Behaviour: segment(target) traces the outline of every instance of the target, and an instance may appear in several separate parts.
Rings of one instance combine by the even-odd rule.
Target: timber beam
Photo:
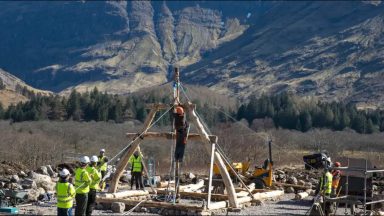
[[[175,133],[171,132],[147,132],[140,137],[143,138],[149,138],[156,139],[160,138],[171,139],[175,139],[176,136]],[[201,137],[200,134],[194,133],[189,133],[188,136],[188,140],[201,141]],[[132,139],[136,138],[139,135],[136,133],[126,133],[127,138]],[[211,135],[210,134],[209,139],[212,141],[210,142],[214,142],[217,140],[217,136]]]

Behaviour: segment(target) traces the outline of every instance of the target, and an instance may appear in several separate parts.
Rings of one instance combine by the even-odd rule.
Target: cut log
[[[204,193],[188,192],[180,192],[180,196],[183,198],[207,199],[208,193]],[[219,201],[223,201],[228,200],[228,195],[218,194],[212,194],[211,197],[212,200]],[[167,191],[165,190],[157,190],[158,194],[167,194]]]
[[[128,191],[124,191],[113,193],[101,193],[97,194],[97,197],[104,198],[125,198],[129,197],[142,196],[149,195],[149,193],[148,191],[138,190],[132,190]]]
[[[157,188],[166,188],[168,187],[168,183],[170,187],[174,187],[175,186],[175,182],[173,181],[161,181],[163,182],[158,182],[157,184]]]
[[[311,189],[311,187],[302,185],[288,184],[286,183],[274,182],[274,185],[284,187],[293,187],[293,188],[306,190],[307,189]]]
[[[189,210],[200,211],[204,210],[203,207],[195,205],[176,204],[163,202],[145,201],[136,201],[123,199],[109,198],[97,198],[96,201],[98,203],[110,203],[119,202],[129,206],[134,206],[140,203],[140,207],[145,207],[162,208],[171,209],[184,210],[182,211]]]
[[[243,197],[250,196],[250,194],[246,191],[241,191],[237,193],[236,192],[237,197]]]
[[[254,199],[259,200],[273,198],[279,197],[283,195],[284,195],[284,191],[280,190],[276,190],[272,191],[264,192],[254,194],[253,197]]]
[[[194,184],[184,185],[179,187],[180,192],[181,191],[188,192],[195,192],[195,191],[200,189],[200,188],[204,187],[204,180],[200,179],[198,183]]]
[[[228,201],[221,201],[219,202],[211,202],[209,209],[210,210],[215,210],[225,208],[229,207],[228,206]]]
[[[300,192],[302,193],[297,193],[295,196],[295,200],[301,200],[309,196],[309,193],[305,192]]]

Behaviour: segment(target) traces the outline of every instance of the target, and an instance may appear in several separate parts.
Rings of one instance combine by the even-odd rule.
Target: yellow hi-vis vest
[[[76,193],[79,194],[85,194],[89,192],[89,186],[91,182],[90,176],[89,175],[85,168],[77,168],[75,172],[75,181]]]
[[[90,189],[94,189],[98,190],[99,188],[99,184],[101,180],[101,173],[94,167],[88,166],[86,169],[91,179],[91,181],[90,186],[89,184]]]
[[[57,202],[57,207],[67,209],[72,208],[73,204],[73,199],[75,196],[75,190],[74,186],[70,183],[66,182],[65,183],[59,182],[56,184]]]
[[[105,159],[106,157],[104,156],[100,157],[99,155],[98,158],[100,163],[99,167],[100,171],[107,171],[107,162],[106,164]]]
[[[132,170],[130,171],[135,172],[142,172],[142,160],[141,156],[139,156],[136,158],[135,156],[131,156],[129,160],[129,161],[131,164]]]
[[[323,192],[324,195],[330,195],[332,191],[332,181],[333,177],[331,173],[328,171],[321,177],[320,182],[320,191]]]

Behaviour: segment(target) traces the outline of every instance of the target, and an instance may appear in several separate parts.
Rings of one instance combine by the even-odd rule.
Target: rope
[[[148,127],[147,130],[143,131],[140,135],[137,136],[125,147],[107,162],[108,165],[111,162],[118,156],[122,153],[128,148],[130,147],[133,142],[134,142],[144,134],[148,130],[156,124],[159,120],[172,109],[173,109],[174,106],[171,107],[165,112]]]
[[[129,215],[142,203],[148,200],[149,199],[145,199],[141,201],[137,204],[131,209],[123,214],[124,215]]]

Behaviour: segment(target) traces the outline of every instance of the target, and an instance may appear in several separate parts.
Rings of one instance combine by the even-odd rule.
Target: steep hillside
[[[0,68],[0,102],[3,106],[7,107],[11,104],[15,104],[19,102],[24,102],[28,100],[28,96],[32,93],[36,94],[47,95],[52,94],[52,92],[39,90],[28,85],[24,82],[13,75],[5,71]]]
[[[259,25],[252,26],[249,31],[235,41],[223,46],[206,56],[204,60],[188,68],[187,77],[191,83],[197,83],[206,85],[222,93],[240,96],[244,98],[252,94],[262,94],[275,93],[283,91],[292,91],[302,95],[313,95],[328,100],[343,100],[364,103],[384,104],[383,92],[384,86],[381,81],[384,75],[384,39],[384,8],[382,4],[375,5],[354,1],[356,2],[293,2],[283,2],[261,17]]]
[[[245,99],[250,95],[270,94],[286,91],[292,91],[302,95],[309,95],[328,100],[345,100],[367,105],[374,104],[379,105],[384,103],[384,88],[380,81],[383,75],[383,17],[384,5],[379,1],[286,1],[225,1],[220,3],[213,1],[77,1],[35,2],[28,4],[17,1],[0,2],[0,48],[0,67],[23,79],[29,84],[37,88],[68,92],[74,88],[83,91],[89,90],[96,86],[102,91],[121,94],[161,85],[168,82],[171,77],[171,68],[175,65],[181,66],[183,80],[194,85],[204,85],[217,92]]]
[[[1,2],[0,17],[0,28],[8,31],[0,31],[0,46],[5,48],[4,52],[0,53],[0,66],[8,70],[37,87],[58,91],[75,86],[82,91],[96,85],[100,90],[115,93],[122,93],[134,91],[144,87],[158,85],[166,82],[169,69],[173,64],[185,66],[197,62],[202,58],[202,54],[217,47],[221,44],[234,39],[243,33],[248,26],[234,16],[229,14],[223,15],[220,8],[206,8],[193,2],[153,2],[147,1],[117,2],[113,1],[103,2],[85,1],[87,2],[39,2],[27,5],[20,2]]]

